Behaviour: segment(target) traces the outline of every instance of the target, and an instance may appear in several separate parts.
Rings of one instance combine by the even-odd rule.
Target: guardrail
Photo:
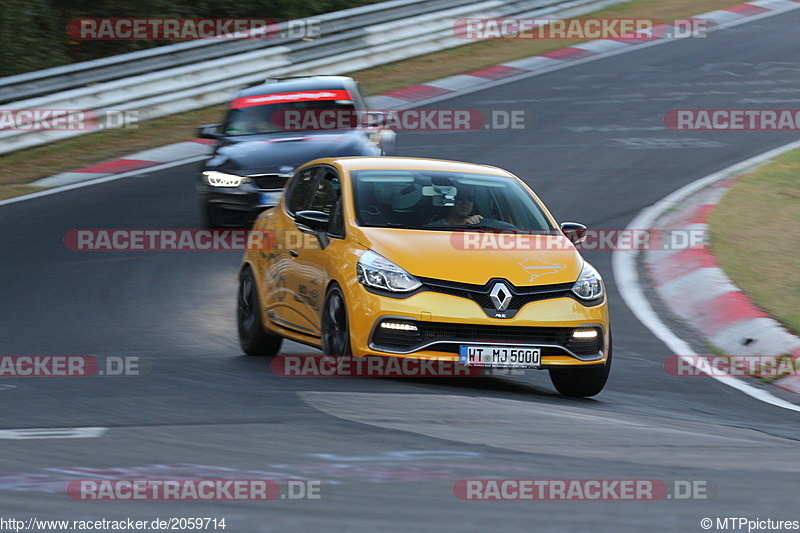
[[[454,35],[452,28],[456,19],[470,17],[558,17],[577,16],[610,5],[630,0],[488,0],[477,2],[462,0],[392,0],[385,2],[313,17],[321,22],[321,37],[310,42],[302,40],[284,41],[277,45],[261,40],[229,41],[192,41],[90,62],[0,79],[0,91],[28,86],[28,93],[53,89],[60,91],[6,104],[3,109],[89,109],[101,118],[114,113],[135,112],[150,119],[201,108],[225,102],[241,87],[273,77],[319,74],[342,74],[458,46],[466,43]],[[0,130],[0,155],[84,134],[91,130],[27,130]],[[73,87],[63,91],[58,87]]]
[[[64,66],[0,78],[0,105],[16,101],[95,84],[237,54],[272,46],[276,42],[265,39],[221,40],[206,39],[185,42]],[[371,24],[395,20],[466,4],[465,0],[393,0],[321,15],[312,18],[321,22],[321,34],[327,35],[365,27]],[[292,47],[302,47],[302,39],[285,39],[280,43]],[[279,24],[279,30],[287,30],[288,22]]]

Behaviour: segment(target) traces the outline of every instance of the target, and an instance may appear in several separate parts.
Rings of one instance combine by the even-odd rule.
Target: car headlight
[[[357,263],[357,277],[359,282],[368,287],[396,292],[407,292],[415,290],[422,285],[420,281],[392,262],[373,251],[369,250],[362,254]]]
[[[248,178],[216,171],[204,171],[203,174],[204,181],[208,184],[215,187],[237,187],[243,183],[247,182]]]
[[[595,300],[603,296],[604,292],[603,282],[601,277],[594,267],[587,262],[584,262],[584,266],[578,279],[571,289],[574,294],[583,300]]]

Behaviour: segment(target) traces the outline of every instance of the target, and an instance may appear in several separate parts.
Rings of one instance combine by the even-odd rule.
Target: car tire
[[[554,386],[561,395],[573,397],[588,397],[596,395],[602,391],[608,379],[612,361],[612,340],[610,336],[609,341],[608,355],[605,366],[600,367],[559,369],[553,368],[549,369],[550,378]]]
[[[349,324],[344,296],[339,285],[334,282],[329,289],[324,302],[321,320],[322,350],[325,355],[344,356],[352,355],[349,331]]]
[[[267,333],[263,326],[260,301],[253,273],[248,266],[241,275],[237,297],[237,321],[240,343],[243,350],[247,355],[256,356],[273,356],[279,351],[283,338]]]

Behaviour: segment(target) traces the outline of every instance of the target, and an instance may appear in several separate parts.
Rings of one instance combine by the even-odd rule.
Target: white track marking
[[[50,195],[74,189],[112,181],[149,172],[153,172],[202,160],[208,158],[207,154],[202,156],[196,156],[175,161],[143,168],[119,174],[101,177],[82,182],[62,186],[0,201],[0,206],[6,205]]]
[[[74,428],[42,428],[20,429],[12,429],[0,430],[0,439],[11,440],[44,439],[86,438],[99,438],[109,429],[104,427],[76,427]]]
[[[697,355],[688,344],[671,331],[653,310],[640,285],[637,267],[638,250],[632,251],[623,251],[617,250],[612,253],[612,261],[615,283],[624,301],[638,319],[671,350],[689,364],[697,368]],[[800,147],[800,141],[796,141],[775,149],[771,150],[695,181],[679,189],[650,207],[643,210],[630,222],[626,229],[646,230],[651,228],[655,220],[668,210],[699,190],[721,180],[761,165],[774,158],[788,151]],[[781,399],[764,390],[755,387],[739,379],[728,376],[711,376],[719,382],[736,389],[760,401],[789,410],[800,412],[800,406]]]

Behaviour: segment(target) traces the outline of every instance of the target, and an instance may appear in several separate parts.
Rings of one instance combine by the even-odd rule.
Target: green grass
[[[800,230],[800,189],[798,177],[800,173],[800,150],[794,150],[749,175],[739,179],[710,216],[711,251],[716,255],[720,265],[736,285],[760,307],[794,333],[800,335]]]

